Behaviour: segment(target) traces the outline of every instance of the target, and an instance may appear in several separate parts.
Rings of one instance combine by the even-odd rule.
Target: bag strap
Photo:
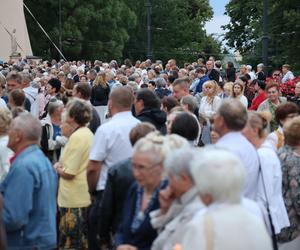
[[[270,224],[271,229],[272,239],[273,248],[274,250],[278,250],[278,246],[276,236],[273,222],[270,211],[270,207],[266,190],[266,187],[264,177],[262,171],[261,163],[260,158],[257,152],[259,164],[259,175],[261,175],[263,187],[264,193],[266,200],[266,207]]]
[[[205,232],[206,244],[206,250],[212,250],[214,249],[213,238],[213,222],[212,217],[208,214],[207,213],[204,217]]]

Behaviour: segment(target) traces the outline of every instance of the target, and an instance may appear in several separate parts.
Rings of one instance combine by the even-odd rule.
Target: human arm
[[[64,179],[69,180],[73,179],[76,176],[74,175],[73,175],[65,173],[65,171],[62,165],[58,162],[54,165],[54,167],[58,175]]]
[[[92,194],[95,190],[96,191],[97,184],[101,171],[102,166],[102,162],[101,161],[89,160],[88,166],[87,169],[87,180],[90,194],[91,192]]]

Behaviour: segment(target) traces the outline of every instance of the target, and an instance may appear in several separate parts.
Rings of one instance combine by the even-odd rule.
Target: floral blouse
[[[282,167],[282,171],[283,189],[282,187],[284,201],[288,214],[290,222],[290,226],[282,230],[278,237],[279,242],[287,242],[292,240],[296,238],[300,235],[300,155],[296,154],[293,150],[293,148],[287,145],[285,145],[277,151]]]

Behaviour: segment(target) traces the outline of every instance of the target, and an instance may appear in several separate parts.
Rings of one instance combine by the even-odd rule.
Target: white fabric
[[[275,131],[271,133],[267,136],[266,140],[270,145],[274,151],[277,151],[278,139],[278,137],[276,133],[275,132]],[[277,130],[279,130],[277,131],[283,135],[283,130],[281,126],[279,126]]]
[[[243,95],[241,95],[238,99],[243,105],[244,107],[248,108],[248,102],[247,98]]]
[[[242,207],[246,209],[248,212],[254,215],[259,219],[262,221],[264,221],[264,219],[262,211],[260,207],[257,202],[254,201],[250,199],[243,197],[241,201],[241,203]]]
[[[11,150],[7,147],[8,139],[9,139],[7,135],[0,137],[0,183],[1,183],[7,174],[9,170],[10,163],[9,162],[9,158],[13,155],[13,151]]]
[[[106,115],[108,111],[108,107],[107,105],[105,106],[94,106],[94,107],[96,110],[100,118],[101,124],[105,123],[107,121],[106,116]]]
[[[264,215],[264,218],[270,234],[271,234],[271,231],[267,211],[266,196],[269,203],[270,211],[276,235],[280,232],[282,228],[290,226],[288,215],[285,206],[282,194],[282,176],[281,165],[277,155],[273,149],[273,147],[266,141],[258,150],[261,166],[262,171],[259,179],[258,188],[258,192],[257,201],[261,207]],[[262,175],[264,180],[266,191],[266,195],[265,194],[262,178]]]
[[[292,80],[295,78],[292,72],[290,71],[288,71],[283,77],[282,79],[282,83],[286,83],[287,81]]]
[[[0,97],[0,108],[7,108],[7,105],[5,101]]]
[[[198,195],[195,187],[192,187],[189,191],[184,194],[178,199],[174,201],[168,211],[165,215],[161,215],[159,209],[154,211],[150,213],[151,221],[153,228],[160,232],[158,236],[155,240],[152,245],[151,250],[167,250],[171,249],[177,243],[181,242],[180,239],[182,239],[184,226],[192,219],[197,212],[205,208]]]
[[[107,174],[109,167],[120,161],[124,160],[132,156],[132,146],[129,139],[129,134],[132,128],[137,125],[140,121],[133,117],[130,110],[125,112],[121,112],[114,115],[111,120],[106,123],[101,125],[97,130],[94,139],[93,145],[91,150],[89,159],[94,161],[98,161],[102,162],[102,167],[100,177],[99,177],[96,190],[104,190],[107,178]]]
[[[37,118],[39,118],[39,97],[38,99],[39,92],[38,88],[35,88],[31,86],[24,88],[23,90],[25,94],[25,95],[29,100],[31,104],[31,109],[30,111],[33,116]]]
[[[210,118],[214,115],[221,104],[222,100],[220,97],[216,96],[215,96],[212,104],[208,103],[207,98],[207,96],[205,96],[201,98],[199,109],[199,113],[205,116],[205,118],[209,119]]]
[[[197,216],[190,222],[186,228],[181,250],[207,250],[207,226],[205,223],[205,219],[209,218],[212,222],[212,237],[211,241],[213,244],[213,250],[272,250],[271,240],[267,233],[262,221],[257,218],[244,209],[241,205],[237,204],[235,205],[224,204],[220,205],[208,207],[207,211],[201,216]]]
[[[256,200],[257,190],[258,177],[259,173],[259,166],[258,155],[255,148],[253,146],[240,132],[229,132],[219,139],[216,145],[229,151],[233,153],[239,157],[243,164],[245,168],[246,172],[246,179],[243,194],[246,197],[253,200]]]

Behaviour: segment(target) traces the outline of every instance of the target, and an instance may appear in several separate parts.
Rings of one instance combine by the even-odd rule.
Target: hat
[[[49,80],[48,83],[50,85],[54,88],[57,90],[54,92],[58,93],[59,92],[61,87],[61,83],[59,79],[55,78],[53,78]]]

